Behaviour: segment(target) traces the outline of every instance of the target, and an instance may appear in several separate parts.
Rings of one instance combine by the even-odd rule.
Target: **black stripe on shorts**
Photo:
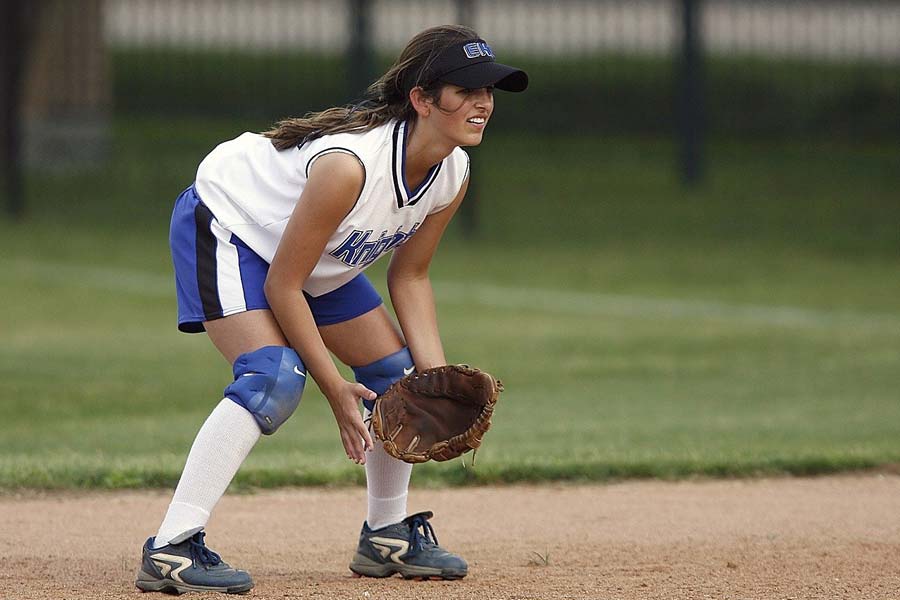
[[[196,205],[194,212],[196,227],[196,262],[199,293],[201,298],[204,314],[207,320],[222,317],[222,308],[218,293],[216,249],[217,241],[210,229],[211,223],[214,217],[210,210],[201,202]]]

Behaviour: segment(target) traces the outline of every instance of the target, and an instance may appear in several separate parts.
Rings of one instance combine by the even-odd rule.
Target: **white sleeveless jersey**
[[[319,157],[336,151],[354,155],[365,168],[365,181],[357,202],[328,241],[321,257],[304,285],[304,291],[318,297],[347,283],[382,255],[408,240],[428,216],[448,206],[457,195],[468,173],[470,159],[461,148],[457,148],[439,164],[435,165],[417,188],[410,191],[404,176],[407,123],[400,121],[392,121],[368,132],[327,135],[298,147],[282,151],[276,150],[269,139],[258,134],[246,133],[215,148],[200,164],[195,183],[199,197],[215,216],[219,223],[238,237],[267,262],[271,263],[288,221],[299,202],[312,164]]]

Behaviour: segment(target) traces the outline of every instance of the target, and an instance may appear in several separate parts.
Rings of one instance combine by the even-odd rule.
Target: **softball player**
[[[361,398],[367,411],[390,384],[415,370],[445,364],[428,267],[442,234],[463,199],[468,181],[468,157],[460,147],[478,145],[493,110],[493,88],[518,92],[528,87],[525,72],[496,62],[489,46],[467,27],[445,26],[425,30],[411,40],[394,65],[368,89],[366,102],[283,121],[263,134],[246,133],[215,148],[200,164],[195,181],[176,201],[170,235],[177,286],[179,330],[186,332],[204,332],[233,367],[234,379],[196,436],[172,501],[157,534],[146,541],[136,584],[140,590],[178,592],[204,590],[238,593],[253,588],[249,573],[232,568],[204,544],[203,530],[213,509],[261,434],[273,434],[295,411],[308,377],[312,376],[332,407],[347,458],[366,465],[368,512],[350,568],[357,575],[456,578],[467,575],[467,562],[438,546],[427,512],[407,516],[407,494],[411,465],[395,460],[374,444],[357,404]],[[387,282],[399,328],[362,270],[392,250]],[[343,380],[328,351],[354,370],[356,383]]]

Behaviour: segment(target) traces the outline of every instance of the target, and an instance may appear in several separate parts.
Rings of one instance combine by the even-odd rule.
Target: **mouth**
[[[485,117],[477,116],[469,118],[466,122],[477,126],[482,127],[486,124],[487,119]]]

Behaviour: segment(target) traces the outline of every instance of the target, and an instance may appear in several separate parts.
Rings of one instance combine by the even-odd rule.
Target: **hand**
[[[358,464],[365,464],[365,451],[373,449],[373,443],[368,430],[361,416],[358,405],[359,398],[374,400],[378,395],[361,384],[343,381],[333,393],[327,396],[338,425],[343,445],[348,457]]]

